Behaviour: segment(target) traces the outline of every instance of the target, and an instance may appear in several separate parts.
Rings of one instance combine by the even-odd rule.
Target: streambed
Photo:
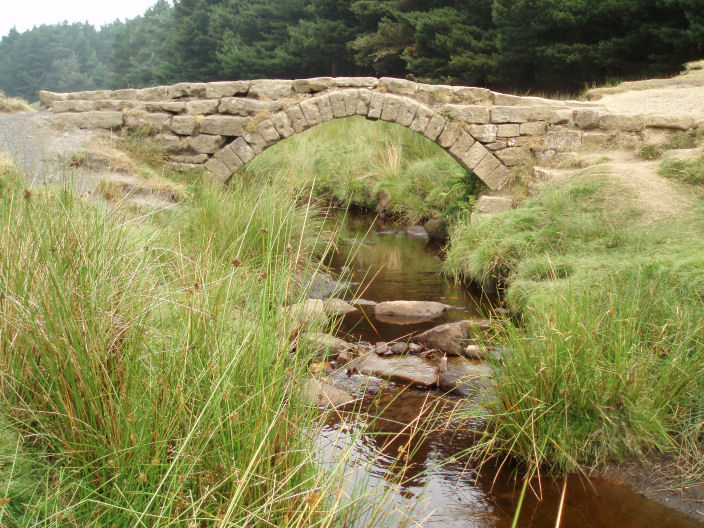
[[[476,441],[481,419],[458,419],[457,410],[467,404],[467,399],[442,391],[410,388],[348,372],[343,368],[332,375],[339,385],[360,396],[355,409],[332,412],[319,438],[319,448],[325,459],[334,461],[342,452],[351,452],[350,463],[357,468],[348,472],[350,489],[354,487],[388,493],[380,500],[387,512],[383,519],[374,517],[374,507],[356,522],[361,525],[494,528],[511,527],[523,482],[509,463],[491,462],[481,467],[466,456],[464,452]],[[331,268],[351,281],[354,286],[339,296],[349,300],[360,297],[370,301],[412,300],[435,301],[451,305],[451,309],[433,321],[408,325],[393,324],[375,319],[373,306],[360,306],[361,310],[345,316],[337,335],[351,342],[404,340],[411,333],[423,331],[443,323],[473,318],[491,317],[499,303],[478,291],[454,284],[440,274],[442,259],[441,247],[427,239],[408,237],[397,224],[368,215],[333,216],[330,221],[342,226],[338,250],[331,260]],[[640,528],[646,526],[669,528],[702,527],[696,520],[644,497],[619,482],[600,478],[589,481],[573,476],[568,479],[561,528]],[[518,527],[554,528],[564,482],[543,478],[532,482],[523,504]],[[414,434],[413,425],[420,415],[441,417],[436,432],[426,438]]]

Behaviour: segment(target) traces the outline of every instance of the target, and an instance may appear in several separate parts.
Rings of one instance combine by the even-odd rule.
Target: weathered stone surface
[[[340,91],[336,91],[329,94],[329,99],[333,113],[334,118],[341,118],[346,116],[346,112],[344,94]]]
[[[166,102],[149,102],[143,103],[143,107],[146,111],[151,112],[166,112],[174,114],[177,114],[185,110],[186,106],[184,102],[164,101]],[[119,101],[112,101],[113,105]]]
[[[479,142],[475,142],[472,146],[467,152],[460,160],[463,164],[471,170],[475,168],[487,155],[494,156]]]
[[[195,116],[173,116],[171,126],[172,131],[180,135],[191,135],[194,133],[196,125],[196,120]]]
[[[136,99],[138,90],[133,88],[128,88],[126,89],[120,89],[112,91],[111,98],[117,100],[125,100]]]
[[[442,303],[427,301],[387,301],[375,305],[374,309],[376,318],[385,322],[396,324],[410,324],[434,319],[450,308],[449,306]]]
[[[56,126],[86,128],[101,128],[106,129],[119,128],[123,126],[123,112],[116,112],[91,111],[82,113],[59,113],[52,115],[51,122]]]
[[[299,106],[307,122],[309,127],[312,127],[322,123],[322,117],[318,106],[314,100],[307,100],[300,103]]]
[[[499,140],[486,144],[485,145],[486,148],[492,151],[494,151],[506,148],[508,145],[508,141],[506,140]]]
[[[310,328],[314,326],[324,326],[328,321],[328,317],[325,312],[325,306],[323,301],[318,299],[311,299],[298,303],[294,304],[287,308],[287,315],[289,323],[289,327],[294,334],[305,328]]]
[[[342,91],[343,95],[345,107],[345,116],[352,116],[356,114],[357,107],[358,103],[359,91],[356,89],[350,89]]]
[[[271,120],[274,126],[281,137],[285,139],[293,135],[295,132],[291,123],[291,122],[285,112],[279,112],[273,116]]]
[[[186,163],[171,161],[169,157],[169,161],[167,161],[167,166],[171,169],[180,172],[185,172],[199,170],[205,168],[203,163]],[[217,180],[221,183],[224,183],[225,180]],[[178,198],[173,198],[172,201],[178,201]]]
[[[470,132],[473,137],[478,141],[485,143],[489,143],[495,141],[497,137],[498,126],[493,124],[488,124],[484,125],[472,125],[470,128]]]
[[[337,298],[331,298],[324,301],[325,312],[329,315],[334,316],[342,316],[359,310],[349,303]]]
[[[433,117],[437,115],[433,110],[423,105],[420,105],[416,113],[414,119],[409,127],[410,129],[419,133],[424,133],[430,122]]]
[[[231,146],[233,150],[242,161],[245,164],[252,160],[255,156],[254,152],[247,142],[241,137],[240,137],[232,141]]]
[[[220,102],[218,108],[218,112],[242,116],[252,116],[262,112],[274,113],[280,111],[283,107],[282,102],[272,101],[262,101],[253,99],[233,97],[234,98],[223,98]]]
[[[547,122],[553,125],[560,124],[566,124],[568,125],[573,123],[573,110],[569,109],[560,109],[552,111],[548,118]]]
[[[293,82],[290,80],[254,80],[251,85],[247,96],[263,99],[272,100],[290,96],[293,92]]]
[[[96,102],[92,101],[81,101],[67,100],[65,101],[55,101],[52,106],[52,108],[55,113],[70,112],[88,112],[94,110]]]
[[[465,131],[464,125],[459,123],[453,122],[449,122],[436,141],[442,147],[446,149],[452,147],[459,138],[461,134]],[[472,145],[467,145],[467,149]]]
[[[578,109],[573,111],[573,121],[576,126],[584,130],[598,128],[602,112],[592,109]]]
[[[171,129],[171,123],[172,115],[165,113],[147,113],[140,111],[134,112],[125,112],[124,117],[124,123],[128,128],[139,129],[144,128],[153,130],[164,131]]]
[[[168,153],[180,153],[188,148],[188,143],[186,139],[172,134],[159,134],[154,137],[155,143],[163,150]]]
[[[575,148],[581,147],[582,141],[582,134],[580,131],[567,129],[563,129],[559,130],[548,132],[545,138],[545,148],[552,149]]]
[[[298,105],[286,110],[286,114],[295,132],[298,133],[308,128],[308,123],[306,119],[301,110],[300,106]]]
[[[490,90],[484,88],[470,87],[456,86],[452,88],[454,96],[463,102],[476,103],[489,103],[493,101],[493,96]]]
[[[467,154],[471,147],[475,144],[475,140],[471,135],[464,131],[462,131],[455,142],[449,149],[449,153],[457,160],[462,160]]]
[[[303,399],[312,405],[323,408],[336,408],[345,406],[354,402],[355,398],[345,391],[329,383],[318,380],[314,378],[310,378],[304,385],[302,389],[302,395]]]
[[[271,143],[265,140],[258,132],[254,133],[247,132],[242,136],[249,145],[254,153],[257,155],[264,151]]]
[[[453,94],[453,87],[448,85],[435,85],[420,83],[418,83],[418,91],[412,96],[424,104],[430,105],[445,104],[452,102],[455,98]]]
[[[538,121],[536,122],[529,122],[520,124],[520,135],[541,135],[546,133],[547,129],[547,123],[543,121]]]
[[[302,79],[294,80],[292,85],[295,92],[298,93],[311,93],[323,91],[335,85],[332,77],[318,77],[316,78]]]
[[[219,182],[225,182],[229,178],[232,173],[219,159],[211,158],[205,165],[206,170]]]
[[[497,126],[497,138],[504,138],[515,137],[520,135],[520,124],[502,124]]]
[[[507,184],[509,177],[509,171],[504,165],[500,165],[487,176],[483,176],[482,179],[487,186],[492,190],[496,190],[501,188]]]
[[[514,166],[530,158],[531,154],[530,150],[524,147],[512,147],[496,151],[494,154],[507,166]]]
[[[217,113],[219,104],[219,100],[194,100],[186,103],[186,113],[194,115],[213,114]]]
[[[392,94],[386,94],[384,97],[384,102],[380,118],[381,120],[389,122],[395,122],[402,104],[403,106],[404,99],[400,96]]]
[[[436,349],[448,355],[455,356],[462,355],[465,348],[468,344],[468,340],[474,335],[473,332],[474,327],[461,320],[460,322],[448,323],[434,327],[414,337],[413,341],[421,345],[427,349]]]
[[[155,87],[144,88],[137,90],[136,97],[138,100],[145,101],[163,101],[169,98],[167,86],[159,86]]]
[[[494,106],[491,111],[491,119],[493,123],[522,123],[532,121],[546,120],[549,119],[554,110],[549,106]]]
[[[267,146],[271,146],[281,140],[280,136],[273,124],[272,120],[264,120],[257,125],[256,129],[258,133],[266,142]]]
[[[674,115],[648,115],[646,118],[646,126],[656,128],[672,129],[685,131],[694,127],[694,118],[690,116]]]
[[[371,96],[369,107],[368,118],[372,120],[380,119],[385,100],[385,95],[374,91]],[[332,99],[332,93],[331,95],[331,101]],[[333,106],[334,109],[334,103]]]
[[[237,171],[243,164],[242,160],[237,155],[234,150],[231,143],[219,151],[214,157],[218,159],[227,166],[229,170],[233,173]]]
[[[417,92],[419,86],[415,82],[403,79],[383,77],[379,80],[378,87],[381,91],[385,91],[389,93],[400,95],[411,96]]]
[[[176,99],[184,97],[206,97],[206,83],[179,83],[168,87],[168,97],[171,99]]]
[[[199,124],[199,128],[200,132],[207,134],[227,136],[237,136],[241,135],[248,120],[244,117],[216,115],[211,115],[202,119]]]
[[[430,120],[430,122],[422,134],[433,141],[437,140],[437,139],[443,131],[447,125],[447,122],[444,116],[436,113]]]
[[[334,115],[329,95],[323,95],[315,98],[314,100],[318,107],[322,121],[326,122],[334,119]]]
[[[488,107],[475,105],[466,105],[446,104],[441,107],[440,111],[452,119],[470,124],[485,124],[490,123],[490,112]]]
[[[301,336],[301,340],[304,341],[318,353],[325,353],[329,352],[331,355],[335,356],[352,347],[352,344],[328,334],[319,332],[311,332]]]
[[[637,132],[641,130],[645,127],[645,121],[644,116],[640,115],[624,114],[605,114],[600,117],[599,124],[599,128],[606,130],[616,130],[632,132]]]
[[[442,243],[449,241],[449,221],[445,218],[436,218],[428,221],[423,225],[430,239]]]
[[[358,89],[358,95],[356,113],[357,115],[368,116],[369,110],[372,93],[369,89]]]
[[[219,99],[225,97],[230,97],[236,95],[246,95],[248,92],[250,87],[251,81],[226,81],[222,82],[211,82],[206,84],[205,89],[205,97],[211,99]]]
[[[173,162],[179,163],[192,164],[201,164],[207,162],[209,158],[207,154],[183,154],[181,155],[173,155],[169,156],[169,160]]]
[[[582,146],[600,147],[604,145],[609,141],[611,137],[608,133],[602,132],[585,132],[582,137]]]
[[[58,101],[66,101],[68,98],[68,94],[64,93],[57,93],[45,90],[41,90],[39,93],[40,103],[41,107],[45,108],[48,107],[53,107],[54,103]]]
[[[513,206],[513,199],[509,196],[491,196],[485,195],[479,197],[476,203],[475,210],[482,214],[486,214],[491,215],[511,210]]]
[[[493,154],[492,156],[489,152],[482,160],[474,169],[474,173],[481,179],[483,179],[488,176],[497,168],[502,164]]]
[[[335,77],[334,80],[334,86],[341,88],[373,88],[377,87],[379,80],[374,77]]]
[[[198,134],[200,135],[188,137],[189,146],[196,152],[201,153],[214,153],[223,145],[225,141],[223,137],[216,135]]]
[[[67,94],[67,100],[76,100],[93,101],[109,99],[112,93],[108,90],[95,90],[93,91],[86,91],[71,93]]]
[[[408,384],[423,387],[432,387],[437,385],[439,373],[437,364],[422,357],[410,355],[383,357],[371,352],[355,360],[347,366],[351,369],[355,369],[363,374],[386,379],[402,384]]]

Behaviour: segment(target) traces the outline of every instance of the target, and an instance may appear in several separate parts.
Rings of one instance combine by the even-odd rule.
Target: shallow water
[[[341,372],[335,375],[341,384],[352,392],[368,383],[366,395],[358,402],[357,412],[331,413],[319,439],[319,448],[325,459],[334,462],[345,449],[352,452],[348,486],[364,490],[386,491],[388,495],[376,500],[388,511],[383,519],[374,517],[373,499],[367,514],[349,525],[496,528],[510,528],[523,484],[509,463],[499,471],[496,463],[487,463],[481,469],[463,453],[474,444],[481,421],[459,421],[452,413],[458,406],[467,404],[458,398],[435,391],[413,389]],[[356,285],[344,295],[348,300],[358,297],[377,302],[389,300],[427,300],[443,302],[455,307],[434,321],[416,325],[394,325],[376,321],[371,307],[345,318],[339,332],[349,340],[388,341],[449,321],[490,316],[497,302],[449,281],[441,275],[441,248],[425,239],[413,239],[401,234],[387,234],[399,229],[396,225],[369,216],[351,215],[344,222],[338,251],[331,261],[332,268],[345,274]],[[561,528],[636,528],[649,527],[678,528],[701,527],[702,523],[641,496],[616,482],[603,479],[587,481],[574,476],[568,479]],[[517,526],[536,528],[554,528],[564,482],[544,478],[533,480],[525,498]],[[426,438],[414,435],[413,425],[421,415],[427,419],[437,418],[439,431]],[[400,455],[407,464],[395,463]]]

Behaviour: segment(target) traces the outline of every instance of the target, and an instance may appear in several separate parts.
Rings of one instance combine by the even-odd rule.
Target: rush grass
[[[445,268],[459,278],[487,282],[498,278],[507,286],[507,301],[520,316],[520,323],[505,322],[495,339],[510,351],[503,365],[497,365],[497,378],[484,447],[489,451],[507,453],[531,467],[539,466],[561,471],[580,469],[585,471],[611,462],[640,458],[652,453],[674,453],[690,470],[689,477],[703,481],[701,443],[704,366],[704,322],[701,317],[704,294],[704,205],[694,192],[683,191],[690,200],[675,217],[640,208],[628,191],[603,175],[587,172],[569,182],[555,185],[517,209],[474,224],[466,223],[455,229]]]
[[[201,182],[180,207],[136,217],[123,215],[120,209],[97,207],[59,187],[27,187],[19,174],[6,163],[0,176],[0,398],[5,414],[43,463],[34,469],[43,478],[35,508],[6,492],[2,522],[9,526],[327,526],[348,513],[336,478],[318,467],[311,443],[318,419],[302,399],[300,387],[310,356],[302,348],[293,354],[283,305],[297,294],[296,272],[326,249],[321,227],[312,211],[295,205],[272,186],[237,186],[225,191]]]
[[[454,214],[470,205],[482,186],[481,182],[472,174],[464,170],[440,147],[423,136],[398,125],[382,122],[370,122],[361,117],[336,120],[323,124],[280,143],[256,158],[245,170],[251,175],[274,182],[298,192],[312,188],[315,196],[347,206],[351,205],[372,210],[376,208],[413,222],[444,214]]]

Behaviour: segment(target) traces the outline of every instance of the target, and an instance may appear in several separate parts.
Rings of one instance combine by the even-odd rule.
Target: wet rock
[[[424,226],[418,225],[408,227],[405,232],[407,237],[418,238],[428,238],[429,235]]]
[[[368,300],[362,299],[357,299],[352,302],[353,305],[362,306],[376,306],[378,303],[375,301]]]
[[[328,334],[317,332],[313,332],[301,337],[308,342],[309,346],[313,347],[318,353],[322,353],[329,352],[330,355],[336,356],[353,347],[352,344]]]
[[[404,342],[398,342],[400,343],[395,343],[390,346],[390,349],[393,354],[398,355],[402,355],[406,353],[408,349],[408,343]]]
[[[374,308],[376,318],[383,322],[391,324],[412,324],[430,320],[438,317],[451,307],[445,304],[431,301],[388,301],[377,304]]]
[[[340,299],[335,298],[331,298],[324,302],[325,306],[325,311],[328,315],[333,316],[342,316],[347,314],[353,312],[357,311],[357,308],[346,302]]]
[[[468,344],[468,340],[472,338],[473,333],[473,329],[477,327],[473,321],[468,320],[451,323],[448,323],[434,327],[414,337],[413,341],[421,345],[427,349],[436,349],[448,355],[455,356],[463,355]]]
[[[430,239],[439,242],[444,243],[449,240],[449,234],[448,229],[449,223],[447,219],[443,218],[436,218],[430,220],[424,224],[424,227],[427,232]]]
[[[374,351],[377,355],[384,356],[389,356],[394,354],[394,353],[386,342],[379,342],[375,344]]]
[[[365,375],[388,379],[403,384],[409,384],[422,387],[433,387],[437,385],[439,370],[438,366],[435,362],[416,356],[399,356],[381,357],[374,353],[369,353],[348,364],[348,368]]]
[[[292,333],[296,333],[306,328],[309,328],[317,324],[322,325],[326,324],[328,320],[325,310],[325,306],[323,300],[314,299],[310,299],[303,302],[294,304],[287,308],[289,323]]]
[[[325,408],[337,408],[354,402],[355,398],[345,391],[338,388],[329,383],[318,380],[314,378],[310,378],[304,385],[302,395],[310,404]]]
[[[489,355],[489,351],[486,347],[479,345],[471,344],[464,347],[463,355],[467,358],[472,359],[481,360],[485,360]]]
[[[447,359],[447,371],[440,372],[438,386],[442,389],[451,390],[464,396],[468,396],[485,388],[493,377],[493,372],[490,366],[485,363],[478,361],[471,361],[461,357],[451,357]]]

